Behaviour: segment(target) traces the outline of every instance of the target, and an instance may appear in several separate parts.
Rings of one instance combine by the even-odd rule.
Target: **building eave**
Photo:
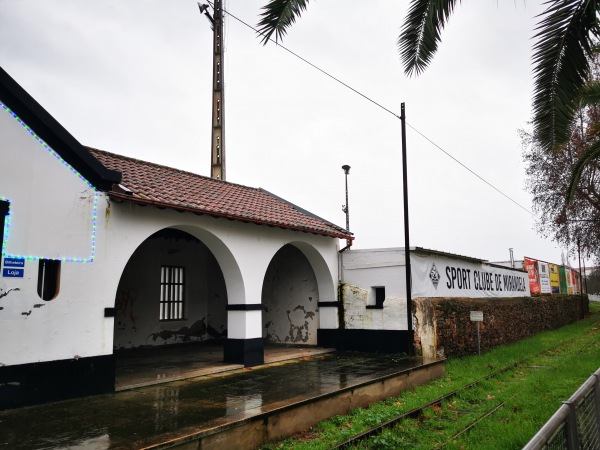
[[[23,121],[40,138],[95,187],[102,191],[109,191],[112,185],[121,181],[121,173],[109,169],[104,166],[83,146],[4,70],[0,66],[0,101]]]
[[[355,239],[352,234],[339,233],[333,232],[329,233],[305,227],[300,227],[268,221],[215,211],[204,210],[199,208],[188,207],[181,205],[175,205],[171,203],[162,202],[150,199],[144,199],[137,197],[133,197],[129,194],[111,191],[108,194],[111,199],[118,202],[126,202],[138,204],[144,206],[154,206],[161,209],[168,209],[183,212],[189,212],[200,215],[206,215],[217,218],[225,218],[230,220],[234,220],[246,223],[250,223],[283,229],[301,232],[335,238],[350,240]]]

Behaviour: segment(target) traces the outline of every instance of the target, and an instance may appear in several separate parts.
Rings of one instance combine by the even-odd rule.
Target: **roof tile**
[[[114,189],[109,194],[112,198],[144,204],[151,204],[162,207],[190,211],[195,213],[227,218],[344,239],[352,239],[352,235],[342,228],[316,216],[264,190],[218,180],[184,171],[111,153],[87,147],[89,151],[108,169],[116,170],[122,173],[122,185],[133,194],[124,193]]]

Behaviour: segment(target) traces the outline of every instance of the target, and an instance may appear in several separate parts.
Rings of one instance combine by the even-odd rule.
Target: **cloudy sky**
[[[212,33],[195,0],[0,0],[0,65],[83,144],[209,176],[210,172]],[[407,9],[406,1],[314,0],[303,18],[291,29],[283,44],[397,114],[405,101],[408,123],[530,211],[532,197],[526,192],[521,143],[516,132],[529,121],[532,83],[530,56],[535,17],[542,9],[539,2],[480,0],[460,4],[443,35],[443,42],[429,69],[417,79],[404,76],[395,43]],[[400,121],[274,45],[262,46],[253,31],[228,17],[225,36],[226,126],[227,181],[266,189],[343,227],[344,175],[341,166],[349,163],[350,225],[356,236],[355,248],[403,246],[401,139]],[[409,127],[408,131],[411,244],[495,261],[508,259],[511,246],[517,259],[528,256],[559,263],[562,249],[534,232],[534,217],[474,177]],[[261,6],[268,0],[225,0],[226,10],[255,26]]]

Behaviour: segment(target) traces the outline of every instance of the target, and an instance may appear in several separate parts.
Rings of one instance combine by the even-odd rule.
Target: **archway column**
[[[230,304],[227,306],[228,314],[227,323],[228,337],[225,343],[224,354],[224,361],[232,363],[243,364],[247,367],[264,364],[264,342],[262,336],[262,304]]]
[[[337,297],[337,281],[332,275],[337,272],[338,262],[337,251],[333,251],[324,253],[320,252],[313,246],[304,242],[293,242],[293,245],[300,249],[308,259],[314,271],[318,286],[319,292],[319,327],[317,331],[317,345],[323,347],[337,347],[338,335],[339,337],[340,309],[342,306]]]

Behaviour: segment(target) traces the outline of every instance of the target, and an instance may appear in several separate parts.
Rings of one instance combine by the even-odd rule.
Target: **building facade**
[[[338,240],[353,238],[343,229],[265,191],[203,177],[194,174],[82,146],[7,74],[0,69],[0,152],[3,161],[0,182],[0,218],[2,222],[2,275],[0,286],[0,409],[83,395],[114,391],[115,353],[120,350],[186,342],[223,341],[223,360],[251,366],[263,363],[264,342],[319,345],[319,332],[339,327],[337,300]]]

